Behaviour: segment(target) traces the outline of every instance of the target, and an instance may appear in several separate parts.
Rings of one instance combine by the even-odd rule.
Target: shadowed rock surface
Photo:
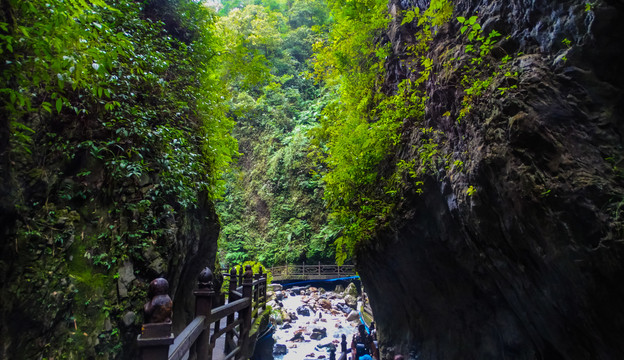
[[[357,265],[378,323],[382,354],[401,353],[420,359],[614,359],[624,357],[624,312],[620,304],[624,293],[623,230],[620,210],[624,196],[622,165],[623,95],[624,72],[619,68],[624,61],[624,37],[620,21],[624,14],[622,1],[598,1],[588,10],[584,1],[456,1],[453,17],[477,14],[486,34],[495,28],[503,37],[490,55],[497,60],[508,54],[517,78],[507,79],[501,74],[493,77],[492,84],[482,97],[475,99],[470,113],[460,121],[456,120],[464,94],[460,86],[459,68],[467,63],[457,20],[441,27],[429,52],[434,61],[433,77],[427,83],[428,100],[425,124],[405,123],[399,159],[419,159],[418,147],[424,136],[421,127],[435,129],[428,136],[439,144],[440,157],[450,158],[426,174],[420,195],[415,188],[405,190],[398,219],[377,234],[376,239],[358,248]],[[400,18],[395,20],[388,34],[393,50],[393,61],[388,66],[388,88],[393,88],[401,79],[417,77],[419,69],[406,67],[405,47],[414,41],[415,24],[400,25]],[[415,3],[392,1],[389,8],[400,17],[400,10],[416,5],[425,6],[426,0]],[[517,84],[517,89],[502,94],[499,88]],[[449,67],[443,65],[453,57],[460,58]]]

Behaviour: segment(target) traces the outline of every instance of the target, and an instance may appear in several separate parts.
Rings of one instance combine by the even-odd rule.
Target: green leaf
[[[59,97],[56,101],[56,109],[59,114],[62,108],[62,104],[63,102],[61,98]]]
[[[49,113],[53,112],[51,110],[51,103],[47,102],[42,102],[41,107],[46,111]]]

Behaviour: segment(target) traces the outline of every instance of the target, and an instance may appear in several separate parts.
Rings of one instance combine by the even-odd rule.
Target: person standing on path
[[[348,351],[347,344],[346,336],[347,335],[343,334],[341,336],[341,352],[340,356],[338,360],[346,360],[347,358]]]
[[[376,353],[376,348],[373,339],[371,335],[367,333],[365,324],[360,324],[358,328],[358,333],[354,335],[351,343],[352,355],[354,360],[371,360],[374,358],[377,360]]]

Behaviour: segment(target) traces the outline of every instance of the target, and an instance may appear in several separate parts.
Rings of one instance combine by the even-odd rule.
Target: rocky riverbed
[[[352,283],[345,289],[339,285],[332,291],[327,291],[323,288],[305,287],[282,288],[281,285],[273,284],[273,291],[268,294],[272,297],[269,304],[273,309],[271,320],[275,326],[273,353],[274,359],[281,360],[296,360],[329,359],[331,348],[336,350],[336,359],[340,358],[340,345],[342,333],[346,335],[347,342],[349,345],[352,334],[356,332],[359,321],[359,317],[357,309],[359,299],[356,286]]]

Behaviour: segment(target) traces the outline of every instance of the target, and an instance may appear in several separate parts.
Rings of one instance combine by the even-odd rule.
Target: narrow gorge
[[[622,0],[455,0],[31,0],[1,0],[0,11],[0,180],[0,359],[138,359],[137,336],[144,331],[143,312],[151,279],[166,277],[173,305],[172,332],[177,337],[195,316],[195,291],[201,269],[211,268],[201,285],[220,292],[237,273],[242,287],[244,265],[253,265],[257,287],[269,269],[296,265],[320,275],[323,267],[356,269],[375,318],[381,360],[418,359],[614,360],[624,358],[624,281],[624,37]],[[357,301],[342,311],[342,294],[309,292],[322,315],[357,322]],[[263,312],[283,316],[276,297]],[[211,305],[223,304],[226,295],[218,293]],[[347,327],[329,333],[356,333]],[[265,289],[258,286],[254,306]],[[315,358],[328,351],[314,349]]]

